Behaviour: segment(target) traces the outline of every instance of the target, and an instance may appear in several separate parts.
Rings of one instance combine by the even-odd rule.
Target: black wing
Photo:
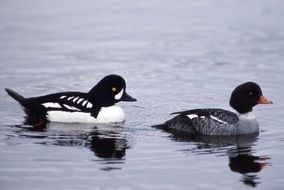
[[[234,113],[230,111],[225,110],[216,108],[209,108],[207,109],[196,109],[179,112],[172,113],[172,114],[187,115],[185,116],[192,115],[196,115],[195,119],[206,119],[206,118],[215,120],[218,122],[225,124],[225,123],[229,124],[233,124],[239,121],[238,116]]]
[[[87,94],[86,93],[76,92],[63,92],[61,93],[49,94],[49,95],[31,98],[27,99],[31,104],[39,104],[45,107],[47,112],[48,111],[61,111],[76,112],[80,112],[91,113],[92,116],[96,118],[101,108],[101,106],[94,102],[90,100]]]
[[[213,108],[209,109],[198,109],[179,112],[173,113],[179,115],[170,120],[165,123],[170,128],[190,133],[194,134],[199,133],[197,134],[212,135],[224,135],[237,134],[237,129],[236,125],[238,121],[238,116],[234,113],[226,110],[220,109]]]

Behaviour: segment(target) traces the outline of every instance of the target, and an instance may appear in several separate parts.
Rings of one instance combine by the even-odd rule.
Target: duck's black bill
[[[120,101],[126,101],[131,102],[136,101],[138,100],[134,98],[129,95],[125,92],[124,93],[122,97],[121,97]]]

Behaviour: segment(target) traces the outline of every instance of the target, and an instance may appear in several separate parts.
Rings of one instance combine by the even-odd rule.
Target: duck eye
[[[253,92],[249,92],[249,95],[252,96],[253,94]]]
[[[112,87],[112,91],[115,92],[117,90],[116,87]]]

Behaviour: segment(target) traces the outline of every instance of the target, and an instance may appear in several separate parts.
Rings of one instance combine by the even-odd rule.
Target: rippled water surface
[[[283,171],[284,143],[283,90],[284,76],[284,2],[280,0],[253,0],[247,1],[231,0],[172,1],[168,0],[142,1],[88,0],[78,1],[72,0],[50,1],[36,0],[1,0],[0,5],[0,183],[0,190],[19,189],[40,189],[44,190],[63,189],[233,189],[284,189]],[[118,103],[126,111],[127,121],[121,125],[71,124],[49,123],[46,129],[39,130],[23,124],[24,114],[17,103],[5,93],[4,87],[12,88],[27,97],[62,91],[88,91],[100,78],[111,73],[121,74],[126,80],[128,93],[137,98],[138,102]],[[274,105],[264,106],[256,106],[254,110],[260,124],[261,134],[252,136],[219,138],[197,137],[174,134],[150,127],[171,118],[170,112],[203,107],[218,107],[232,110],[228,104],[230,94],[235,86],[246,81],[254,81],[260,84],[264,94],[274,101]]]

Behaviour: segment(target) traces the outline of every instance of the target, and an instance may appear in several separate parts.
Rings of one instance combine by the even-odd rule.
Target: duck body
[[[225,110],[216,108],[209,108],[205,109],[198,109],[190,110],[182,112],[174,113],[179,115],[168,121],[165,124],[168,128],[192,134],[215,135],[231,135],[250,134],[259,132],[259,126],[255,116],[254,118],[253,113],[249,113],[244,115],[237,114],[230,111]]]
[[[14,91],[6,88],[7,93],[21,104],[26,114],[26,123],[33,124],[44,123],[48,121],[76,123],[112,123],[123,122],[125,119],[125,112],[118,106],[114,106],[114,104],[120,101],[137,101],[126,93],[126,85],[124,79],[117,75],[109,75],[105,77],[94,87],[87,93],[73,91],[71,92],[60,92],[37,97],[25,98]]]
[[[235,109],[238,112],[236,113],[222,109],[216,108],[196,109],[179,112],[171,113],[174,114],[179,114],[171,119],[160,125],[156,125],[157,127],[167,129],[178,131],[185,133],[193,134],[212,135],[237,135],[259,133],[259,126],[258,122],[256,118],[252,113],[252,109],[255,105],[262,104],[273,104],[269,99],[262,95],[262,90],[256,83],[252,82],[246,82],[236,87],[233,91],[231,95],[230,102],[231,107]]]

